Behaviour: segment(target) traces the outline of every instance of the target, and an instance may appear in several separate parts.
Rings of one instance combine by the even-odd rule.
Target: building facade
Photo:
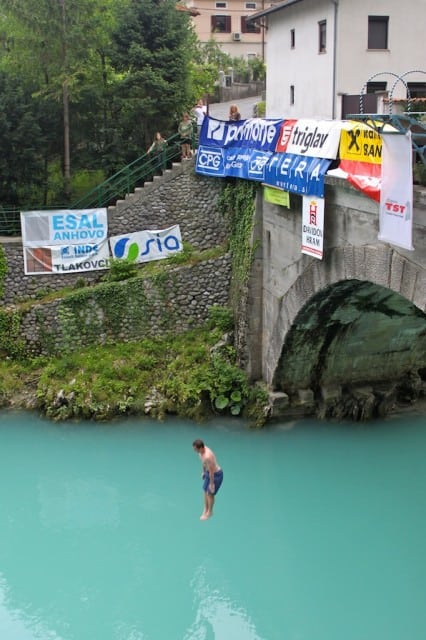
[[[264,24],[268,33],[266,95],[268,117],[326,118],[340,119],[359,111],[360,95],[363,100],[362,110],[366,113],[378,112],[377,104],[386,96],[392,99],[405,99],[408,91],[411,98],[426,96],[426,62],[424,50],[426,15],[426,0],[375,0],[374,4],[367,0],[287,0],[257,12],[250,18],[256,24]]]
[[[196,10],[198,14],[192,18],[196,34],[202,43],[206,43],[213,38],[219,44],[224,52],[234,57],[242,57],[246,59],[258,57],[266,61],[266,30],[260,25],[246,20],[256,12],[272,6],[272,2],[261,0],[250,1],[246,0],[186,0],[186,5],[189,9]]]

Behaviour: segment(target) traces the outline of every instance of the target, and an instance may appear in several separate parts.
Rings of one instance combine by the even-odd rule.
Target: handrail
[[[109,178],[95,187],[71,205],[73,209],[78,208],[82,209],[107,206],[113,204],[117,199],[121,199],[133,191],[135,187],[151,180],[158,170],[164,171],[170,163],[174,160],[180,159],[181,154],[179,134],[175,134],[166,140],[166,145],[163,151],[157,155],[146,153],[141,156]]]
[[[145,153],[113,175],[95,187],[71,204],[61,206],[57,205],[47,207],[43,206],[39,207],[31,206],[31,209],[44,210],[51,210],[63,208],[70,209],[85,209],[109,206],[133,191],[138,185],[142,187],[145,182],[150,181],[158,171],[164,171],[175,160],[180,160],[181,154],[180,135],[176,133],[167,139],[165,149],[159,154],[153,154]],[[0,206],[0,236],[21,236],[20,212],[25,207],[4,207]],[[196,145],[196,136],[194,131],[193,138],[193,149]]]

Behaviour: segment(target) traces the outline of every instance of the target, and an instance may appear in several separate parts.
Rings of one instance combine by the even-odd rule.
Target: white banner
[[[111,251],[114,258],[123,258],[138,262],[144,262],[166,258],[183,250],[179,224],[164,230],[148,230],[122,235],[110,237],[110,241]]]
[[[21,222],[24,257],[24,271],[26,275],[36,275],[54,273],[74,273],[108,268],[110,255],[107,239],[108,226],[106,208],[82,210],[30,211],[21,212]]]
[[[379,232],[378,239],[408,250],[414,250],[412,242],[413,210],[413,188],[411,132],[409,131],[405,134],[382,133],[382,169],[379,222]]]
[[[302,253],[321,259],[323,258],[324,215],[324,198],[320,198],[303,196],[302,211]]]
[[[341,121],[315,120],[301,119],[303,120],[285,120],[281,127],[280,136],[277,143],[276,151],[280,152],[325,159],[336,159],[338,151],[341,131],[343,126]]]

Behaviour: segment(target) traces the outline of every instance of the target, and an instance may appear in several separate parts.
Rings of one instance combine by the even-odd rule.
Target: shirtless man
[[[205,446],[202,440],[198,439],[193,442],[193,450],[199,455],[202,465],[202,473],[204,497],[204,510],[199,520],[206,520],[212,516],[215,497],[223,481],[223,471],[218,464],[215,456],[212,450]]]

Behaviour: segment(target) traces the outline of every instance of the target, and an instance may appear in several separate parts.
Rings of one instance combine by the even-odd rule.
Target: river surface
[[[31,413],[0,413],[0,640],[424,640],[426,636],[426,416],[420,412],[363,425],[322,423],[312,420],[278,424],[259,431],[249,430],[243,421],[228,419],[200,425],[173,418],[166,421],[131,420],[105,424],[87,423],[53,424]],[[204,523],[199,520],[202,509],[201,466],[191,442],[200,436],[211,446],[224,470],[224,482],[216,500],[214,517]]]

